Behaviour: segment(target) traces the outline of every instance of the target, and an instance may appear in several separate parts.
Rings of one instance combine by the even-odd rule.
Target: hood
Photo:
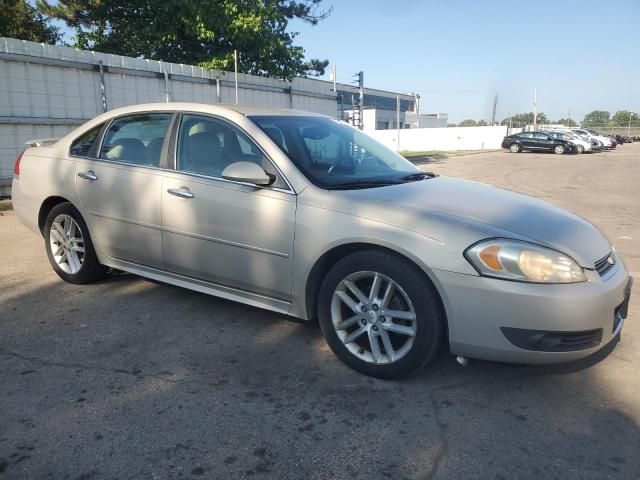
[[[345,192],[350,196],[377,202],[429,216],[447,217],[451,220],[463,223],[491,237],[504,237],[528,241],[547,246],[569,255],[584,267],[593,269],[595,261],[601,259],[611,251],[611,244],[597,228],[581,217],[538,199],[480,183],[447,177],[437,177],[432,179],[385,187]]]

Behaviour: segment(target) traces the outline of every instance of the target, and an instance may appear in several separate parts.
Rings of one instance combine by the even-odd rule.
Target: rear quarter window
[[[74,140],[70,147],[70,156],[89,157],[95,157],[97,152],[97,146],[96,142],[98,138],[99,134],[105,124],[103,123],[92,128]]]

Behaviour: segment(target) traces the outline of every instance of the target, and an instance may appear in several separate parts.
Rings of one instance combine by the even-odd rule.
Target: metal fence
[[[251,105],[299,109],[339,117],[339,108],[337,95],[332,82],[315,79],[295,77],[291,81],[238,73],[236,82],[234,73],[200,68],[196,66],[169,63],[48,45],[0,37],[0,195],[8,193],[15,158],[28,139],[44,137],[60,137],[75,127],[103,112],[126,105],[154,102],[177,101],[205,103],[236,103]],[[385,96],[395,101],[397,93],[366,89],[372,94]],[[401,95],[403,100],[413,100],[413,96]],[[342,85],[342,89],[351,89],[346,85]]]

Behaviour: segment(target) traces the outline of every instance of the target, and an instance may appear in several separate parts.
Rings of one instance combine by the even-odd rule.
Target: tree
[[[54,44],[60,40],[60,35],[55,26],[49,24],[42,14],[25,0],[3,0],[0,6],[0,36],[43,43]]]
[[[577,126],[577,122],[571,119],[567,119],[563,118],[556,121],[551,123],[560,124],[566,126],[573,127]]]
[[[238,51],[238,70],[244,73],[290,78],[297,75],[318,75],[323,73],[329,61],[316,59],[305,61],[303,48],[293,44],[298,33],[286,31],[290,20],[298,19],[315,25],[330,14],[332,9],[319,11],[321,0],[64,0],[49,4],[48,0],[37,0],[38,8],[48,16],[64,21],[75,33],[75,47],[105,52],[177,63],[194,64],[213,69],[234,70],[234,50]]]
[[[510,122],[512,126],[517,126],[532,125],[534,122],[534,112],[528,112],[514,115],[510,117],[505,118],[501,123],[503,125],[509,125]],[[537,114],[537,124],[549,124],[550,122],[546,116],[542,111]]]
[[[304,68],[307,75],[312,76],[321,76],[325,74],[325,70],[329,63],[329,61],[327,60],[312,59],[304,64]]]
[[[582,122],[582,126],[588,127],[589,126],[604,126],[609,123],[610,115],[609,111],[602,111],[596,110],[586,114]]]
[[[476,126],[477,124],[478,123],[474,120],[472,119],[468,119],[461,121],[458,125],[458,127],[465,127]]]
[[[477,126],[488,126],[488,123],[483,119],[482,119],[477,122]]]
[[[640,116],[636,113],[624,110],[622,111],[617,111],[611,119],[611,124],[614,126],[629,126],[630,115],[631,117],[631,126],[640,126]]]

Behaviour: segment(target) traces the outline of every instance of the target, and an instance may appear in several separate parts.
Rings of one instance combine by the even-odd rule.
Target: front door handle
[[[96,181],[98,178],[92,170],[85,172],[80,172],[76,175],[81,178],[87,180],[91,182]]]
[[[186,187],[182,187],[181,189],[175,189],[171,188],[166,191],[170,194],[181,198],[190,199],[194,198],[194,194],[189,191]]]

